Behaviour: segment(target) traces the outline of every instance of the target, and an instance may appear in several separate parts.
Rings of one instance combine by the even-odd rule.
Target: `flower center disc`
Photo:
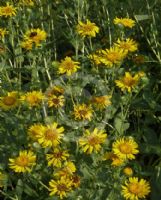
[[[8,96],[3,98],[3,103],[8,106],[14,105],[15,101],[16,103],[16,98],[11,96]]]
[[[128,144],[121,144],[119,147],[120,151],[125,154],[130,154],[132,149],[131,150],[131,146]]]

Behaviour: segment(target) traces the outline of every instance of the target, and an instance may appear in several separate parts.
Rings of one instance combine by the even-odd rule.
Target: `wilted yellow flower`
[[[21,46],[22,48],[27,50],[31,50],[33,46],[33,44],[32,40],[26,40],[21,42]]]
[[[71,178],[76,171],[76,167],[74,163],[70,161],[66,161],[61,169],[54,174],[55,178],[56,177],[62,178],[60,177],[67,178]]]
[[[133,76],[128,72],[125,72],[125,76],[123,77],[119,80],[115,80],[116,85],[117,85],[122,91],[127,90],[130,94],[132,90],[138,83],[140,78],[141,77],[137,74]]]
[[[62,198],[67,197],[67,195],[72,189],[72,181],[69,179],[60,178],[60,180],[56,180],[52,179],[49,183],[49,186],[50,196],[55,195],[57,195],[61,198],[59,199],[64,199]]]
[[[53,95],[49,97],[48,100],[48,107],[52,107],[59,108],[64,106],[65,99],[63,95],[58,96],[54,95]]]
[[[97,26],[95,25],[97,24],[90,22],[88,19],[86,23],[84,23],[80,21],[79,20],[78,24],[76,28],[76,30],[78,33],[79,34],[83,37],[89,36],[90,37],[94,37],[97,35],[95,34],[99,32],[99,27]]]
[[[123,197],[127,200],[137,200],[145,198],[150,192],[150,186],[149,182],[143,179],[140,179],[139,181],[138,177],[130,177],[128,181],[125,182],[125,185],[122,185],[122,193]]]
[[[65,75],[70,76],[74,73],[78,71],[76,70],[80,68],[79,65],[81,63],[73,61],[70,57],[66,56],[64,60],[61,60],[61,62],[58,68],[58,73],[61,74],[67,74]]]
[[[99,54],[92,54],[87,57],[96,65],[100,65],[102,62],[101,63],[101,58]]]
[[[131,27],[135,26],[135,21],[129,18],[120,18],[116,17],[114,20],[114,24],[123,25],[124,27],[133,28]]]
[[[80,185],[80,177],[79,176],[74,174],[74,175],[71,176],[72,186],[76,188],[78,188]]]
[[[124,164],[124,160],[119,158],[119,157],[112,152],[106,152],[104,155],[102,160],[111,160],[112,161],[111,165],[115,167],[116,167],[120,166]]]
[[[105,141],[107,137],[107,135],[104,130],[99,130],[96,128],[92,131],[94,132],[91,132],[88,130],[87,129],[83,136],[83,138],[82,136],[79,140],[79,144],[83,151],[84,152],[88,154],[90,154],[94,152],[98,153],[101,149],[101,143],[102,145]]]
[[[114,67],[112,66],[116,64],[118,65],[122,62],[126,55],[126,52],[122,49],[119,48],[115,46],[113,47],[112,47],[109,49],[102,50],[102,55],[100,59],[102,63],[108,67]]]
[[[5,28],[0,28],[0,39],[3,39],[4,37],[8,32],[8,30],[7,32]]]
[[[112,161],[111,165],[117,167],[118,167],[124,164],[124,160],[119,158],[119,157],[112,152],[106,152],[103,156],[102,160],[104,161],[105,160],[111,160]]]
[[[17,11],[15,10],[18,8],[16,8],[9,4],[11,3],[7,2],[6,5],[7,6],[1,6],[0,9],[0,16],[9,17],[15,16]]]
[[[97,108],[101,110],[105,108],[110,105],[111,105],[111,99],[110,101],[111,97],[112,96],[105,95],[103,96],[92,97],[91,101],[91,105],[92,104]]]
[[[122,137],[124,138],[117,139],[112,145],[112,150],[116,156],[117,155],[120,159],[126,160],[127,159],[131,159],[129,160],[135,159],[135,155],[139,153],[138,146],[138,145],[134,140],[133,138],[129,137]]]
[[[92,106],[89,106],[85,104],[79,104],[74,106],[74,110],[73,114],[74,114],[76,121],[77,119],[80,120],[91,120],[93,111],[91,107]]]
[[[119,39],[118,38],[117,43],[113,44],[119,48],[123,49],[126,53],[133,52],[137,51],[138,50],[138,46],[137,42],[132,39],[128,38],[125,40],[121,40]]]
[[[8,110],[14,108],[19,104],[18,93],[17,91],[11,91],[13,92],[8,92],[6,96],[0,97],[0,107],[5,110]]]
[[[10,158],[9,160],[10,164],[9,162],[9,167],[14,171],[18,173],[25,172],[29,172],[33,169],[32,168],[36,163],[36,157],[32,151],[22,150],[24,151],[20,151],[19,153],[19,156],[13,159],[14,158]]]
[[[54,95],[58,96],[64,94],[65,91],[63,87],[58,85],[53,85],[55,86],[51,86],[46,92],[46,96],[49,97],[53,95]]]
[[[123,169],[123,173],[128,176],[132,176],[133,175],[133,171],[131,167],[126,167]]]
[[[67,150],[65,150],[58,148],[54,148],[52,153],[48,154],[46,154],[46,158],[48,162],[48,166],[49,166],[60,167],[58,168],[62,167],[62,163],[67,160],[67,159],[69,156],[69,154]]]
[[[56,146],[61,142],[61,138],[63,137],[64,128],[63,127],[59,127],[58,129],[58,125],[55,121],[53,124],[48,125],[40,131],[41,132],[37,135],[38,141],[44,148],[49,147]]]
[[[33,92],[28,92],[24,95],[21,96],[21,101],[23,101],[27,103],[30,107],[39,106],[42,102],[42,101],[44,98],[44,96],[42,92],[40,91],[31,91]]]

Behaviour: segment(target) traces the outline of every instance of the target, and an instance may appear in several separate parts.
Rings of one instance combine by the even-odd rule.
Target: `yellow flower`
[[[34,6],[34,1],[36,0],[19,0],[19,5],[28,6]]]
[[[130,93],[131,93],[132,89],[137,85],[140,78],[141,77],[137,74],[134,76],[132,76],[129,72],[125,72],[125,76],[120,79],[121,80],[116,80],[115,82],[118,87],[123,91],[126,90]]]
[[[18,9],[9,4],[9,2],[7,2],[6,6],[1,6],[0,9],[0,16],[9,17],[15,16],[16,14],[16,9]]]
[[[9,164],[10,168],[14,171],[18,173],[25,172],[29,172],[33,169],[32,168],[36,163],[36,157],[33,153],[33,152],[25,150],[19,152],[19,156],[13,159],[11,157],[9,160],[10,163]]]
[[[7,175],[1,172],[0,173],[0,188],[5,186],[7,183],[7,179],[8,179]]]
[[[8,92],[7,96],[0,97],[0,107],[5,110],[8,110],[14,108],[19,104],[18,93],[17,91],[11,91],[13,92]]]
[[[140,179],[139,181],[138,177],[130,177],[128,181],[125,182],[125,185],[122,185],[122,193],[123,197],[127,200],[138,200],[146,197],[150,192],[150,187],[149,182],[143,179]]]
[[[102,50],[102,55],[100,59],[102,63],[108,67],[114,67],[112,66],[116,64],[119,65],[125,57],[126,56],[126,52],[122,49],[119,48],[115,46],[113,47],[112,47],[109,49]]]
[[[102,62],[101,61],[101,57],[100,57],[98,53],[98,55],[96,54],[92,54],[87,57],[96,65],[100,65]]]
[[[112,150],[116,156],[117,155],[120,159],[131,159],[129,160],[135,159],[135,155],[139,153],[138,146],[138,144],[133,140],[135,139],[128,137],[130,138],[126,138],[125,137],[121,138],[115,141],[112,145]]]
[[[58,85],[56,85],[51,87],[47,90],[46,95],[48,97],[49,97],[53,95],[57,95],[55,96],[59,95],[57,96],[64,94],[65,91],[63,87]]]
[[[37,29],[33,29],[29,30],[25,33],[23,37],[24,39],[21,43],[22,48],[24,48],[28,50],[31,50],[33,46],[33,44],[37,47],[41,46],[40,42],[41,43],[44,40],[46,40],[47,34],[45,31],[38,28]]]
[[[61,138],[63,137],[64,128],[63,127],[57,128],[58,124],[54,122],[53,124],[49,125],[48,125],[41,131],[40,132],[37,137],[38,137],[38,141],[42,146],[42,147],[46,148],[47,147],[57,146],[61,142]]]
[[[61,198],[59,199],[64,199],[62,198],[67,197],[67,193],[71,191],[72,189],[72,181],[70,179],[66,179],[62,178],[60,180],[56,180],[52,179],[49,183],[49,188],[50,194],[49,194],[50,196],[55,195],[57,195]]]
[[[54,95],[53,95],[49,97],[48,100],[48,106],[51,107],[60,108],[58,107],[63,107],[64,105],[65,100],[63,95],[58,96]]]
[[[53,175],[56,177],[62,178],[60,177],[67,178],[71,178],[73,175],[75,171],[76,173],[76,167],[74,163],[70,161],[66,161],[64,164],[63,168],[62,168]]]
[[[114,24],[116,24],[121,25],[125,27],[132,28],[134,25],[135,27],[135,21],[129,18],[120,18],[116,17],[114,20]]]
[[[72,184],[72,186],[76,188],[78,188],[80,185],[80,177],[79,176],[74,174],[74,176],[73,174],[71,178]]]
[[[125,41],[123,41],[119,39],[118,39],[116,44],[115,42],[115,46],[117,46],[119,48],[123,49],[126,53],[133,52],[137,51],[138,49],[138,44],[132,39],[127,38]]]
[[[106,152],[104,155],[102,160],[111,160],[112,161],[111,165],[115,167],[116,167],[120,166],[124,164],[124,160],[119,158],[119,157],[112,152]]]
[[[29,136],[33,141],[37,141],[38,140],[38,136],[40,133],[41,132],[45,129],[45,128],[46,127],[40,124],[35,124],[31,126],[30,126],[28,130],[28,134]]]
[[[111,96],[105,95],[103,96],[94,97],[91,99],[91,103],[94,104],[95,107],[101,110],[105,108],[110,105],[111,105],[111,100],[110,102]]]
[[[85,104],[78,104],[80,105],[75,105],[74,108],[74,113],[73,113],[75,117],[76,121],[77,119],[80,120],[91,120],[93,111],[91,107],[92,106],[89,106]]]
[[[91,37],[95,37],[97,35],[95,34],[99,32],[99,27],[97,26],[95,25],[97,24],[90,22],[88,19],[86,23],[84,23],[80,21],[77,23],[79,23],[76,28],[76,30],[83,38],[87,36]]]
[[[61,74],[67,74],[65,75],[70,76],[74,73],[78,71],[76,70],[80,68],[78,65],[81,63],[73,61],[70,57],[66,56],[64,60],[61,60],[61,62],[58,68],[58,73]]]
[[[83,151],[84,152],[88,154],[92,154],[90,153],[94,152],[98,153],[101,149],[101,144],[104,143],[107,137],[107,134],[103,131],[105,130],[98,130],[96,127],[93,132],[91,132],[88,130],[87,129],[83,136],[83,138],[82,136],[79,140],[79,144]]]
[[[7,48],[3,45],[5,44],[0,44],[0,55],[5,53]]]
[[[38,91],[33,91],[31,92],[27,92],[25,95],[21,96],[21,100],[26,102],[30,107],[39,106],[42,102],[43,98],[44,100],[44,94],[43,96],[42,92]]]
[[[133,175],[133,171],[131,167],[126,167],[123,169],[123,173],[128,176],[132,176]]]
[[[68,156],[69,158],[69,153],[65,150],[58,148],[54,148],[52,153],[48,154],[46,154],[46,158],[48,162],[48,166],[52,166],[59,167],[59,169],[62,165],[62,162],[67,160]]]
[[[5,28],[0,28],[0,39],[3,39],[4,37],[8,32],[8,30],[7,32]]]

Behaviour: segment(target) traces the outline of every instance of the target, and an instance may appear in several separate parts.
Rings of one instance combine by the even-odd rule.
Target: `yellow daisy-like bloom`
[[[50,196],[57,195],[61,198],[59,199],[64,199],[62,198],[67,197],[67,195],[72,189],[72,181],[70,179],[66,179],[62,178],[59,180],[54,180],[52,179],[49,183],[49,188],[50,194],[49,194]]]
[[[28,130],[28,135],[33,141],[37,141],[38,140],[38,136],[40,133],[41,132],[45,129],[45,128],[46,127],[41,124],[35,124],[31,126],[30,126]]]
[[[48,162],[48,166],[54,166],[59,168],[62,167],[62,162],[67,160],[67,159],[69,156],[69,154],[67,150],[65,150],[58,148],[54,148],[52,153],[48,154],[46,154],[46,158]]]
[[[9,2],[7,2],[6,6],[1,6],[0,9],[0,16],[9,17],[15,16],[16,14],[16,9],[18,9],[9,4]]]
[[[0,107],[5,110],[9,110],[16,107],[19,103],[18,94],[18,92],[16,91],[11,91],[13,92],[9,92],[8,91],[7,96],[0,97]]]
[[[74,107],[74,111],[73,113],[75,117],[76,120],[91,120],[93,111],[91,107],[92,106],[89,106],[85,104],[78,104],[80,105],[75,105]]]
[[[124,164],[124,160],[119,158],[119,157],[112,152],[106,152],[104,155],[102,160],[104,161],[105,160],[111,160],[112,161],[111,165],[115,167],[118,167]]]
[[[122,185],[122,193],[123,197],[127,200],[138,200],[146,197],[150,192],[150,186],[149,182],[143,179],[140,179],[139,181],[138,177],[130,177],[128,181],[125,182],[125,185]]]
[[[61,60],[61,62],[58,68],[58,73],[61,74],[67,74],[65,75],[70,76],[74,73],[78,71],[76,70],[80,68],[78,65],[81,63],[73,61],[71,58],[71,57],[66,56],[64,60]]]
[[[132,39],[127,38],[125,41],[123,41],[119,39],[118,39],[116,44],[115,42],[115,46],[117,46],[119,48],[123,49],[126,53],[133,52],[137,51],[138,50],[138,46],[137,42]]]
[[[36,0],[19,0],[19,5],[28,6],[34,6],[34,1]]]
[[[7,178],[8,179],[6,174],[5,174],[1,172],[0,173],[0,188],[5,186],[7,182]]]
[[[90,153],[94,152],[98,153],[101,149],[101,144],[104,143],[107,137],[107,134],[103,131],[105,130],[98,130],[96,127],[93,132],[91,132],[88,130],[87,129],[83,136],[83,138],[82,136],[79,140],[79,144],[83,151],[84,152],[88,154],[92,154]]]
[[[42,146],[42,147],[46,148],[47,147],[57,146],[61,142],[61,138],[63,137],[64,128],[63,127],[57,128],[58,124],[54,122],[53,124],[49,125],[48,125],[39,133],[37,137],[38,137],[38,141]]]
[[[135,27],[135,21],[129,18],[120,18],[116,17],[114,20],[114,24],[116,24],[121,25],[125,27],[132,28],[134,25]]]
[[[56,86],[53,86],[47,90],[46,95],[48,97],[52,96],[53,95],[59,96],[60,95],[64,94],[65,91],[63,87],[58,85],[54,85]]]
[[[115,46],[113,47],[112,47],[109,49],[102,50],[102,57],[100,59],[102,63],[108,67],[113,67],[114,64],[119,65],[125,57],[126,56],[126,52],[122,49],[119,48]]]
[[[97,108],[101,110],[105,108],[110,105],[111,105],[111,100],[110,102],[111,96],[105,95],[103,96],[93,97],[91,101],[92,104]]]
[[[131,93],[132,89],[135,88],[135,87],[138,83],[140,78],[141,77],[137,74],[133,76],[128,72],[125,72],[125,76],[123,77],[119,80],[115,80],[116,85],[123,91],[126,90],[130,93]]]
[[[32,151],[22,150],[24,151],[20,151],[19,154],[19,156],[13,159],[11,157],[9,160],[10,164],[9,162],[9,167],[14,171],[18,173],[25,172],[30,172],[35,164],[36,164],[36,157]]]
[[[133,169],[130,167],[126,167],[123,169],[123,173],[128,176],[132,176],[133,174]]]
[[[53,175],[56,177],[62,178],[60,177],[67,178],[71,178],[76,171],[76,167],[74,163],[70,161],[66,161],[64,164],[63,168],[62,168]]]
[[[48,100],[48,107],[52,107],[59,108],[64,106],[65,99],[63,95],[58,96],[54,95],[53,95],[49,97]]]
[[[25,33],[23,37],[24,37],[24,39],[21,43],[21,47],[27,49],[27,50],[31,50],[33,46],[33,44],[37,47],[41,46],[41,42],[44,40],[46,40],[47,34],[45,31],[38,28],[37,29],[33,29],[29,30]]]
[[[25,102],[31,107],[39,106],[42,102],[42,101],[44,98],[44,96],[42,92],[40,91],[33,91],[31,92],[27,92],[25,95],[21,96],[21,101],[24,101]]]
[[[135,155],[139,153],[138,146],[138,145],[134,140],[134,139],[130,137],[126,138],[124,137],[122,138],[121,138],[115,141],[112,145],[112,150],[116,156],[117,155],[120,159],[126,160],[127,159],[131,159],[129,160],[135,159]]]
[[[84,23],[80,21],[77,23],[79,23],[76,28],[77,33],[81,35],[83,38],[87,36],[91,37],[95,37],[97,35],[95,34],[99,32],[99,27],[97,26],[95,25],[97,24],[90,22],[88,19],[86,23]]]
[[[0,28],[0,39],[3,39],[4,37],[8,32],[5,28]]]

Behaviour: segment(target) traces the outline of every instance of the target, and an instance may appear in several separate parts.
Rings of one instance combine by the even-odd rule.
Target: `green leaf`
[[[135,15],[135,17],[137,21],[141,21],[146,20],[151,18],[151,16],[147,15]]]

